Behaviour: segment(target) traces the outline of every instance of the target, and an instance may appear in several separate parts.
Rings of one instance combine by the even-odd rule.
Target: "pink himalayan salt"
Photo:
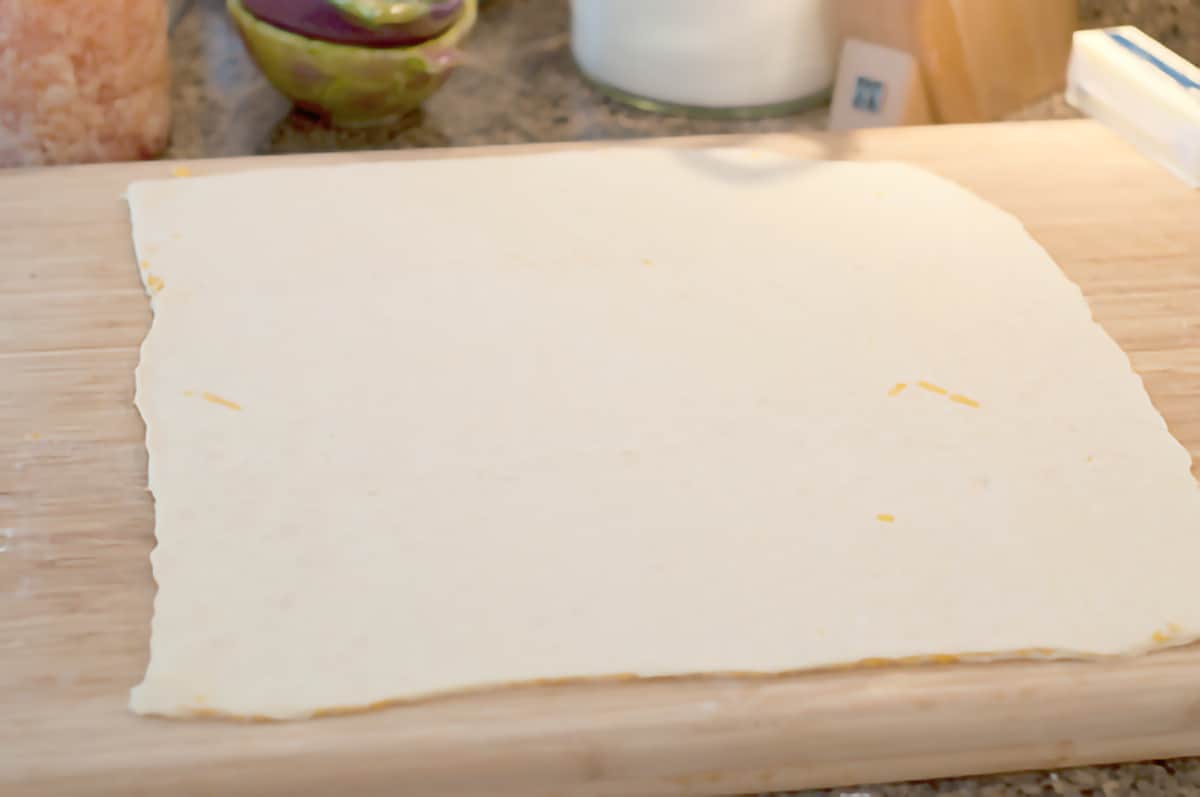
[[[169,135],[169,67],[166,32],[166,3],[162,0],[0,0],[0,166],[53,164],[148,158],[161,154]]]

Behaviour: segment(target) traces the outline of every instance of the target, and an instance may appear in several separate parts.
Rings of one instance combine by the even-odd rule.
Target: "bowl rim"
[[[459,18],[438,36],[416,44],[391,47],[373,47],[336,43],[297,34],[262,20],[252,14],[240,0],[226,0],[226,6],[236,25],[260,28],[264,34],[295,46],[309,47],[319,45],[322,49],[329,48],[347,56],[353,55],[360,57],[372,55],[386,57],[401,55],[407,56],[424,55],[423,50],[433,50],[451,48],[458,44],[474,26],[477,14],[477,0],[463,0],[463,11]],[[445,64],[441,68],[448,68],[454,64]],[[431,61],[430,67],[439,66]]]

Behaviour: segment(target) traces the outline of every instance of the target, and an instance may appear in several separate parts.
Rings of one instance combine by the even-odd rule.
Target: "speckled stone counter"
[[[655,115],[629,109],[600,96],[579,78],[569,53],[567,0],[484,0],[478,24],[468,43],[468,61],[422,109],[399,127],[338,132],[301,113],[289,113],[289,104],[274,92],[247,57],[224,12],[224,0],[197,0],[172,33],[175,123],[169,157],[187,158],[228,155],[328,151],[332,150],[456,146],[621,138],[746,131],[779,131],[824,126],[827,115],[824,109],[796,116],[753,122],[704,121]]]
[[[289,104],[268,85],[244,52],[224,12],[224,0],[194,0],[172,34],[175,124],[169,156],[178,158],[359,149],[454,146],[741,132],[770,132],[824,127],[828,115],[824,109],[776,119],[749,122],[701,120],[656,115],[629,109],[602,97],[581,80],[572,62],[568,44],[567,0],[484,0],[478,25],[469,42],[469,61],[421,110],[400,127],[338,133],[309,117],[289,112]],[[1133,22],[1193,60],[1200,60],[1200,0],[1081,0],[1081,19],[1086,26]],[[1075,113],[1056,97],[1014,114],[1015,119],[1071,117]]]
[[[470,60],[422,110],[397,128],[338,133],[306,116],[290,112],[289,103],[273,91],[247,57],[224,12],[224,0],[195,0],[172,32],[175,117],[170,157],[184,158],[357,149],[455,146],[741,132],[768,132],[822,128],[828,119],[825,109],[764,121],[719,121],[660,116],[629,109],[600,96],[579,79],[568,49],[566,0],[485,0],[478,27],[469,42]],[[977,797],[1018,797],[1026,795],[1200,797],[1200,758],[1127,765],[1080,768],[1048,772],[847,788],[805,794],[874,797],[930,797],[944,794]],[[1135,24],[1194,61],[1200,61],[1200,0],[1081,0],[1081,21],[1088,27],[1129,22]],[[1056,96],[1012,116],[1017,119],[1069,117],[1075,114]]]

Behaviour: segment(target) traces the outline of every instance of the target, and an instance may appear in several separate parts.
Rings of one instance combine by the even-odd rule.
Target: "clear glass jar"
[[[607,95],[644,109],[714,117],[756,117],[789,113],[826,100],[833,80],[835,55],[834,0],[572,0],[572,49],[577,63],[586,78]]]
[[[167,47],[167,6],[165,0],[0,0],[0,166],[36,165],[143,159],[160,155],[168,142],[170,118],[170,74]]]

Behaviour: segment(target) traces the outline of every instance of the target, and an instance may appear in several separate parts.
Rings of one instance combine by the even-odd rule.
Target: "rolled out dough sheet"
[[[1121,350],[1092,320],[1083,297],[1014,218],[951,183],[906,165],[800,161],[748,151],[644,149],[285,170],[133,184],[129,191],[136,247],[155,315],[137,370],[137,404],[146,421],[150,487],[156,499],[155,605],[148,672],[131,697],[136,712],[174,716],[223,715],[294,718],[459,689],[547,678],[785,671],[888,657],[1129,654],[1200,637],[1200,496],[1185,449],[1172,438]]]

